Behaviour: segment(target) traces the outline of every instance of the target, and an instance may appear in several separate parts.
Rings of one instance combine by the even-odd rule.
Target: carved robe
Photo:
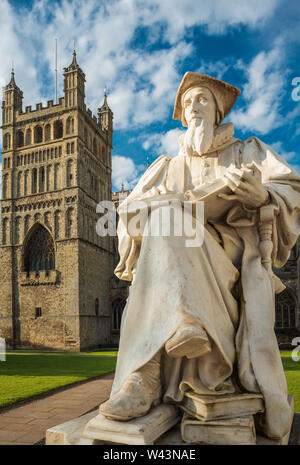
[[[191,388],[198,393],[218,395],[241,390],[263,394],[266,408],[262,424],[263,432],[270,437],[281,437],[287,432],[291,413],[287,400],[287,387],[274,330],[275,315],[274,302],[274,283],[276,293],[285,288],[278,278],[272,280],[262,264],[259,246],[258,211],[249,209],[239,203],[231,206],[222,219],[205,225],[204,243],[198,248],[185,246],[185,237],[154,237],[146,234],[140,243],[130,236],[121,217],[118,226],[120,261],[114,273],[121,279],[133,281],[123,316],[118,359],[112,394],[116,393],[122,386],[128,375],[145,364],[162,349],[162,362],[163,402],[181,402],[185,391]],[[300,178],[278,154],[254,136],[243,142],[233,138],[233,128],[232,123],[218,127],[212,149],[204,156],[187,157],[182,151],[176,158],[161,156],[149,167],[129,196],[120,206],[120,210],[132,202],[151,195],[153,188],[158,187],[165,190],[183,192],[220,177],[232,166],[240,168],[242,163],[256,162],[262,173],[262,181],[270,196],[270,202],[274,205],[272,262],[274,267],[283,267],[300,233]],[[165,343],[175,332],[179,326],[197,320],[206,329],[213,351],[198,358],[189,360],[185,357],[178,359],[168,357],[163,348]]]

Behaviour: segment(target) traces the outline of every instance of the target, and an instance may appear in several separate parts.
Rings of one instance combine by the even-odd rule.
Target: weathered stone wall
[[[86,241],[80,241],[79,246],[79,265],[80,273],[79,280],[80,284],[79,289],[80,311],[80,332],[81,350],[96,346],[108,346],[111,342],[110,338],[111,328],[111,308],[110,279],[113,272],[112,253],[108,250],[102,249]]]

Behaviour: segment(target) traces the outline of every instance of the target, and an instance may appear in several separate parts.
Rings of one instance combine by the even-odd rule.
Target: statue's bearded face
[[[205,154],[210,147],[213,141],[214,129],[216,118],[216,105],[214,97],[210,90],[205,87],[195,87],[186,92],[183,99],[184,116],[188,125],[188,129],[185,134],[185,138],[184,143],[187,154],[191,156],[195,153],[199,155]]]

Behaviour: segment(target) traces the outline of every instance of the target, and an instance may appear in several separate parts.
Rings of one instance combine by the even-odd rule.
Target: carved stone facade
[[[0,268],[0,334],[11,347],[33,347],[66,350],[81,350],[95,346],[112,344],[113,300],[119,298],[111,287],[114,263],[114,246],[111,237],[99,237],[96,233],[96,205],[101,200],[111,200],[111,158],[113,127],[113,114],[108,106],[106,96],[96,118],[84,104],[85,75],[78,65],[74,51],[72,64],[64,70],[64,95],[57,104],[50,100],[44,108],[40,102],[33,111],[30,106],[22,110],[23,93],[16,85],[13,72],[10,83],[4,88],[2,108],[3,116],[2,186]]]
[[[300,335],[300,254],[300,242],[298,238],[297,243],[292,250],[289,259],[283,268],[279,270],[274,270],[277,276],[282,280],[286,287],[286,289],[281,293],[276,295],[275,304],[275,329],[278,341],[280,345],[288,345],[292,343],[293,338]]]

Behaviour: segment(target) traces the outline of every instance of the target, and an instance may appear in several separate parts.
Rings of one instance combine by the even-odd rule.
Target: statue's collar
[[[209,149],[206,153],[200,156],[206,156],[213,153],[224,149],[234,143],[237,139],[233,137],[234,131],[234,126],[231,122],[220,125],[215,128],[213,142]],[[181,154],[184,144],[183,145],[184,138],[184,134],[180,138]],[[199,156],[197,153],[195,156]]]
[[[209,153],[224,149],[225,148],[230,145],[237,140],[237,139],[233,137],[234,133],[234,127],[233,123],[229,122],[231,123],[227,123],[217,126],[214,132],[214,137],[213,142],[211,146],[205,155]]]

